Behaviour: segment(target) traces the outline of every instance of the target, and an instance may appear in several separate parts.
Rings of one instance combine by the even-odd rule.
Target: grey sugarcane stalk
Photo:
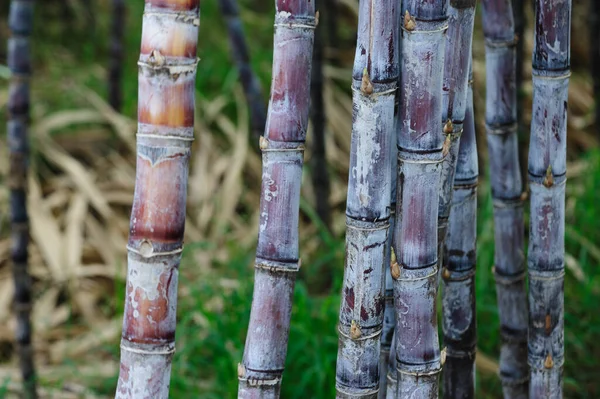
[[[564,240],[568,90],[570,71],[570,52],[571,0],[536,0],[535,33],[533,60],[533,103],[528,170],[531,194],[530,205],[530,231],[528,257],[529,283],[529,309],[528,362],[530,366],[529,398],[562,398],[564,353]]]
[[[385,302],[384,297],[385,275],[389,266],[389,233],[392,165],[395,97],[398,80],[397,44],[398,36],[398,3],[388,0],[360,0],[359,7],[358,36],[354,62],[352,86],[353,94],[353,121],[346,216],[346,259],[340,311],[339,342],[336,375],[337,398],[364,398],[374,399],[378,397],[380,374],[380,343],[383,326]]]
[[[495,244],[494,267],[502,344],[500,358],[500,374],[505,398],[527,398],[528,369],[527,364],[527,328],[528,318],[525,286],[524,229],[522,192],[523,188],[519,163],[517,112],[516,71],[516,45],[511,0],[482,0],[483,10],[483,27],[486,40],[486,127],[490,164],[490,174],[494,213],[494,230]]]
[[[438,243],[437,224],[441,170],[441,164],[444,158],[444,137],[440,132],[442,125],[442,89],[448,16],[447,1],[439,0],[425,2],[416,0],[404,0],[403,7],[405,11],[402,32],[401,76],[399,112],[402,123],[397,139],[398,153],[398,188],[394,249],[399,267],[394,284],[394,296],[396,311],[397,398],[437,398],[442,361],[438,340],[436,299],[438,287]]]
[[[440,265],[444,267],[447,257],[444,251],[444,246],[452,202],[453,184],[456,167],[456,163],[466,110],[467,93],[469,66],[471,55],[475,10],[476,0],[450,0],[448,12],[449,20],[449,26],[446,38],[444,73],[442,92],[443,103],[442,107],[443,133],[446,139],[445,150],[448,154],[442,164],[438,219],[438,244]]]
[[[444,68],[442,117],[445,122],[443,132],[446,136],[447,155],[442,166],[438,221],[438,246],[442,248],[439,256],[442,267],[442,325],[444,341],[447,351],[444,379],[444,398],[474,398],[474,364],[476,337],[475,332],[474,283],[474,252],[471,247],[475,245],[475,234],[465,234],[462,241],[455,235],[452,242],[445,245],[446,235],[452,208],[455,204],[460,208],[456,210],[454,218],[455,228],[466,228],[471,232],[475,215],[470,204],[465,204],[469,195],[463,190],[457,189],[454,183],[460,149],[473,152],[472,143],[468,143],[464,148],[460,146],[460,142],[467,110],[467,96],[474,24],[476,0],[449,0],[449,26],[446,38],[445,59]],[[454,202],[452,194],[458,194],[459,198]],[[461,154],[463,163],[467,155]],[[461,251],[469,247],[469,253]]]
[[[108,78],[109,104],[117,111],[121,110],[123,98],[122,93],[122,75],[124,55],[124,46],[125,12],[126,12],[124,0],[112,0],[111,40],[110,49],[109,74]]]
[[[32,72],[30,41],[33,28],[34,0],[11,0],[8,20],[11,35],[8,40],[7,62],[11,73],[9,88],[7,129],[10,165],[8,183],[10,190],[11,260],[15,288],[14,297],[14,309],[16,316],[16,341],[23,386],[24,397],[30,399],[37,397],[32,341],[31,311],[32,307],[31,278],[28,271],[28,259],[29,225],[27,207],[27,181],[29,150],[28,134],[30,102],[30,79]]]
[[[136,179],[128,245],[128,266],[124,315],[121,345],[121,362],[116,398],[168,398],[171,362],[175,348],[176,308],[177,304],[178,269],[181,257],[185,219],[188,170],[194,127],[196,58],[199,23],[199,0],[145,0],[139,67],[137,152]]]
[[[254,292],[248,330],[242,363],[238,367],[239,388],[238,398],[278,398],[286,356],[292,305],[292,299],[296,276],[300,266],[298,243],[299,206],[304,146],[308,124],[310,100],[310,79],[314,31],[316,24],[314,2],[307,0],[276,0],[273,72],[270,101],[265,135],[260,141],[263,158],[262,185],[260,203],[260,222],[255,264]]]
[[[399,103],[399,95],[396,91],[394,109],[394,127],[391,136],[390,148],[391,154],[390,158],[391,178],[390,213],[390,223],[386,253],[385,265],[389,266],[385,272],[385,278],[384,299],[385,303],[383,328],[381,336],[380,363],[380,385],[378,399],[385,399],[388,395],[388,391],[392,391],[395,396],[396,388],[396,377],[394,333],[396,325],[395,316],[393,281],[392,269],[397,265],[396,255],[393,251],[393,233],[395,229],[396,213],[397,187],[397,169],[398,165],[397,132],[401,123],[399,119],[400,116],[398,111]],[[399,32],[402,19],[402,13],[397,11],[394,29]],[[401,50],[399,36],[396,42],[396,49],[399,63]],[[399,1],[399,10],[402,11],[402,1]],[[400,84],[400,75],[398,69],[398,87]]]
[[[251,131],[257,141],[264,130],[266,121],[266,108],[259,79],[254,72],[250,64],[250,57],[242,22],[239,16],[239,8],[237,0],[218,0],[220,11],[225,20],[228,32],[232,57],[237,68],[250,113],[250,123]]]
[[[466,111],[457,159],[448,232],[445,245],[448,258],[442,275],[443,281],[443,294],[442,298],[444,342],[446,346],[446,362],[444,366],[444,379],[443,390],[445,398],[475,398],[475,362],[477,338],[475,296],[476,237],[477,233],[477,205],[478,161],[473,106],[472,72],[468,87]]]

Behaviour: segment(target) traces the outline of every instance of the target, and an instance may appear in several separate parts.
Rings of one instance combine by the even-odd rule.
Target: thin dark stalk
[[[265,129],[266,119],[267,113],[260,83],[250,64],[250,57],[246,41],[246,37],[243,30],[243,25],[239,16],[239,8],[236,0],[219,0],[219,6],[226,23],[228,31],[231,49],[231,53],[239,73],[243,89],[250,112],[250,119],[251,131],[257,143]]]
[[[595,105],[595,123],[596,135],[600,140],[600,2],[597,0],[590,0],[589,4],[590,10],[589,19],[590,41],[590,72],[593,77]]]
[[[123,98],[122,93],[122,69],[124,58],[124,45],[123,41],[125,24],[125,5],[124,0],[112,0],[112,17],[110,55],[108,91],[109,103],[117,112],[121,111]]]
[[[326,227],[330,228],[331,216],[329,201],[330,189],[330,181],[326,158],[325,136],[326,118],[325,106],[323,96],[323,37],[321,29],[317,28],[315,32],[311,80],[311,116],[313,131],[313,140],[311,164],[311,173],[316,202],[316,212]]]
[[[11,239],[12,243],[11,258],[15,288],[14,307],[17,321],[16,340],[25,398],[31,399],[37,397],[32,341],[31,312],[32,305],[31,278],[28,272],[28,259],[29,227],[27,207],[27,179],[29,150],[28,133],[30,102],[30,90],[29,86],[32,70],[30,48],[30,38],[32,33],[34,0],[12,0],[10,5],[9,24],[11,35],[8,41],[8,66],[12,74],[9,88],[8,111],[8,138],[10,166],[9,174]]]
[[[519,156],[521,176],[522,181],[526,186],[527,178],[527,153],[529,137],[529,127],[523,125],[523,101],[527,94],[523,91],[523,78],[525,57],[524,56],[524,46],[525,40],[524,35],[526,24],[526,15],[525,11],[527,3],[531,6],[530,0],[512,0],[516,46],[516,79],[517,101],[517,118],[519,149]]]
[[[535,21],[535,35],[533,59],[533,104],[529,158],[529,178],[531,194],[530,209],[530,231],[528,257],[529,275],[529,301],[528,360],[530,367],[530,399],[543,398],[554,399],[563,398],[564,330],[564,299],[565,249],[564,244],[567,122],[570,61],[571,0],[536,0]]]

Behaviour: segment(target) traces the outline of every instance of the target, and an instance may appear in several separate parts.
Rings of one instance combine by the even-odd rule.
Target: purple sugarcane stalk
[[[483,24],[486,41],[486,64],[487,72],[486,87],[486,126],[490,165],[490,176],[494,209],[495,263],[494,267],[502,344],[500,358],[500,374],[505,398],[527,398],[528,371],[526,355],[528,314],[525,286],[524,233],[522,190],[523,188],[519,163],[517,112],[516,73],[516,44],[511,0],[482,0],[483,8]]]
[[[460,207],[455,213],[455,225],[460,222],[464,227],[471,227],[474,215],[470,206],[464,203],[469,196],[462,190],[457,190],[454,182],[461,138],[467,110],[469,71],[469,66],[471,59],[476,0],[450,0],[449,15],[449,27],[446,40],[444,71],[442,116],[444,124],[443,132],[446,136],[446,146],[448,153],[442,165],[438,221],[438,244],[442,249],[439,256],[442,267],[442,326],[447,353],[444,377],[444,398],[474,398],[474,364],[476,337],[475,333],[474,284],[474,253],[462,254],[453,251],[462,251],[464,247],[470,247],[475,244],[469,241],[474,235],[462,237],[466,242],[460,242],[456,234],[450,246],[445,245],[446,236],[452,207],[455,203]],[[454,202],[453,193],[461,196]]]
[[[242,24],[239,14],[239,8],[236,0],[219,0],[219,5],[221,13],[225,19],[228,31],[231,49],[231,53],[239,73],[244,93],[250,112],[250,119],[251,131],[257,141],[265,129],[266,117],[266,109],[259,80],[250,65],[250,57]]]
[[[359,6],[358,36],[353,71],[353,121],[346,217],[346,261],[340,311],[339,342],[336,375],[337,398],[364,398],[374,399],[378,397],[380,377],[380,349],[385,307],[384,292],[386,271],[389,264],[389,233],[392,169],[395,98],[398,80],[397,42],[398,38],[398,4],[390,0],[361,0]]]
[[[171,363],[175,347],[175,341],[178,271],[183,245],[189,160],[194,129],[196,58],[199,23],[199,0],[145,0],[139,67],[137,153],[136,179],[128,245],[128,268],[122,337],[120,370],[116,398],[168,398]]]
[[[457,159],[448,234],[445,245],[448,256],[443,274],[443,297],[442,295],[444,341],[447,352],[444,368],[444,397],[462,399],[475,398],[475,363],[477,336],[476,330],[475,283],[476,251],[478,163],[475,126],[474,122],[473,105],[472,72],[468,87],[466,111]]]
[[[7,126],[10,167],[8,181],[10,192],[11,254],[13,276],[15,288],[14,299],[14,308],[16,315],[16,340],[25,398],[33,399],[37,396],[32,344],[31,340],[32,330],[30,317],[32,305],[31,280],[28,270],[28,257],[29,229],[26,194],[29,150],[28,133],[30,102],[30,88],[31,66],[30,41],[33,25],[34,0],[11,0],[8,24],[12,34],[8,40],[7,62],[11,73],[8,103],[8,122]]]
[[[296,276],[300,266],[298,243],[299,206],[304,146],[308,124],[310,100],[310,79],[314,32],[316,25],[314,2],[307,0],[276,0],[273,72],[270,103],[265,135],[260,141],[263,158],[262,183],[260,205],[260,222],[255,264],[255,280],[251,312],[243,359],[238,368],[239,387],[238,397],[243,399],[258,398],[278,398],[286,356],[292,305],[292,299]]]
[[[442,125],[442,87],[444,66],[448,5],[446,0],[427,1],[405,0],[403,6],[405,10],[402,34],[401,77],[399,110],[401,125],[397,141],[399,153],[396,224],[393,247],[398,261],[392,268],[394,279],[394,290],[396,313],[396,343],[398,388],[396,398],[437,398],[442,361],[438,341],[436,300],[438,285],[438,243],[437,224],[441,170],[441,164],[444,158],[444,137],[440,132]]]
[[[529,282],[529,307],[528,362],[530,366],[530,398],[562,398],[564,353],[564,241],[565,205],[568,90],[570,71],[571,0],[536,0],[533,64],[533,103],[528,170],[531,195],[530,210],[530,232],[528,256]]]

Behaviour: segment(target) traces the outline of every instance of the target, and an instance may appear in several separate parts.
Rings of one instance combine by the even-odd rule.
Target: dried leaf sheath
[[[531,398],[562,398],[564,351],[564,234],[566,167],[566,141],[568,88],[570,71],[571,0],[536,0],[535,24],[536,23],[533,60],[533,107],[528,169],[531,194],[530,238],[528,255],[529,277],[529,326],[528,359],[530,367],[530,387],[529,394]]]
[[[399,113],[402,124],[398,137],[399,162],[398,191],[394,248],[400,268],[398,277],[394,283],[397,331],[396,342],[398,381],[397,398],[437,398],[441,360],[438,339],[436,301],[438,278],[437,218],[438,214],[441,163],[443,159],[443,136],[440,132],[442,116],[442,84],[444,65],[445,34],[447,27],[447,2],[443,0],[426,2],[414,0],[405,0],[403,6],[406,11],[402,33],[401,77]]]
[[[254,292],[243,360],[238,369],[239,387],[238,398],[278,398],[286,356],[295,278],[300,265],[298,249],[298,227],[300,192],[304,145],[308,123],[310,99],[310,79],[314,29],[316,25],[314,3],[306,0],[277,0],[276,5],[273,72],[270,102],[266,128],[266,138],[261,138],[260,146],[263,153],[263,164],[258,244],[256,254]]]
[[[10,166],[8,183],[10,190],[11,256],[13,277],[15,286],[14,301],[14,308],[16,315],[16,341],[25,398],[37,398],[31,337],[32,333],[30,317],[32,304],[31,279],[28,270],[28,258],[29,228],[26,191],[29,149],[28,132],[30,100],[29,83],[31,72],[30,39],[33,26],[34,0],[12,0],[10,4],[9,23],[11,35],[8,41],[7,63],[11,73],[9,88],[7,133],[9,150]]]
[[[190,0],[147,0],[144,14],[139,70],[137,153],[136,180],[128,246],[128,269],[121,349],[121,363],[116,398],[168,398],[171,361],[175,347],[175,337],[178,269],[183,245],[188,169],[194,122],[194,95],[197,58],[196,54],[199,19],[199,2]]]
[[[527,330],[527,301],[525,293],[525,281],[523,210],[521,195],[523,187],[519,162],[517,127],[516,56],[513,16],[511,0],[482,0],[484,34],[486,38],[486,65],[487,71],[486,90],[486,126],[490,165],[490,174],[494,212],[494,226],[495,246],[494,265],[502,344],[500,359],[500,373],[505,398],[527,398],[528,370],[526,360]]]
[[[475,361],[477,337],[476,332],[475,284],[477,216],[478,161],[473,108],[472,80],[470,80],[467,101],[467,110],[458,154],[452,199],[452,207],[450,215],[448,236],[446,242],[447,264],[442,274],[443,282],[443,294],[442,298],[444,342],[447,351],[446,362],[444,366],[444,398],[475,398]]]
[[[362,0],[359,6],[358,36],[353,71],[353,122],[346,216],[346,260],[340,312],[338,356],[336,374],[337,398],[377,398],[380,378],[380,344],[385,306],[384,295],[385,275],[389,264],[388,245],[391,191],[392,155],[393,151],[391,147],[395,120],[394,107],[398,76],[396,42],[398,37],[397,22],[398,4],[389,0]]]

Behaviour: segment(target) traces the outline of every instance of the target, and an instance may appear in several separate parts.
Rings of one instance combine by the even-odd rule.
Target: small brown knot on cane
[[[360,89],[363,94],[369,95],[373,93],[373,86],[369,76],[367,68],[364,68],[362,78],[361,87]]]
[[[414,31],[416,28],[416,23],[415,19],[411,16],[408,10],[406,10],[404,18],[404,26],[405,30],[410,31]]]
[[[358,324],[355,320],[352,320],[351,324],[350,333],[351,338],[355,340],[361,337],[362,333]]]

